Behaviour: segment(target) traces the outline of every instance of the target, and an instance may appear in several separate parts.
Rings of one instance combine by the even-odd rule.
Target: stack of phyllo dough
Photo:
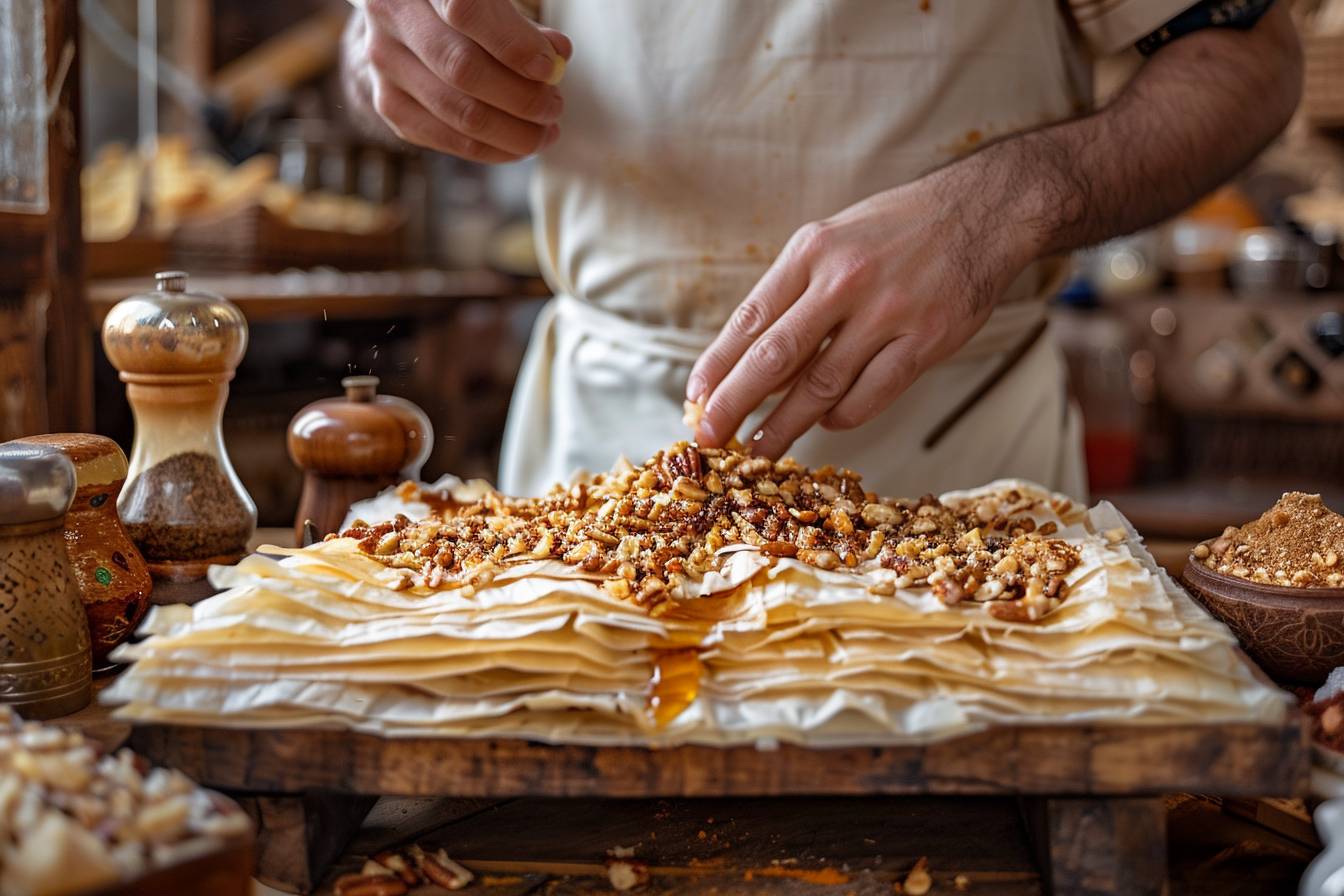
[[[123,717],[149,722],[245,727],[338,727],[391,736],[512,737],[592,744],[733,744],[784,741],[820,746],[925,742],[997,725],[1277,721],[1287,708],[1283,693],[1259,680],[1235,651],[1235,640],[1157,567],[1128,523],[1107,503],[1089,509],[1025,482],[1003,481],[937,498],[882,499],[864,490],[857,474],[678,443],[641,465],[578,480],[539,499],[511,499],[478,484],[405,485],[361,508],[342,534],[300,550],[269,549],[210,575],[222,592],[196,605],[155,608],[144,625],[145,640],[121,647],[116,659],[135,663],[107,692]]]

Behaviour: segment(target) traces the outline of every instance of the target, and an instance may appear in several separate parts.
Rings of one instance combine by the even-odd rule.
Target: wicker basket
[[[218,272],[273,272],[292,267],[301,268],[329,266],[345,270],[383,270],[401,266],[404,257],[403,248],[404,221],[377,233],[359,234],[296,228],[257,204],[218,219],[187,222],[179,226],[172,239],[173,262],[185,269]]]
[[[1329,128],[1344,127],[1344,34],[1304,35],[1304,54],[1305,64],[1302,109],[1308,121],[1315,126]]]

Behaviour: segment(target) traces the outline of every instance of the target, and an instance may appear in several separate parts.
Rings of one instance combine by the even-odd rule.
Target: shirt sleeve
[[[1127,49],[1187,9],[1195,5],[1196,0],[1067,0],[1066,7],[1091,49],[1098,54],[1108,54]]]

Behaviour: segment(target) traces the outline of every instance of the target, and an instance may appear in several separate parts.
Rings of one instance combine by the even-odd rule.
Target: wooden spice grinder
[[[394,396],[377,394],[378,378],[374,376],[350,376],[341,381],[346,396],[320,400],[303,408],[289,424],[287,444],[292,461],[304,472],[304,483],[295,522],[295,542],[302,544],[304,523],[311,521],[319,537],[337,531],[351,505],[405,479],[417,480],[432,447],[433,434],[429,418],[415,404]]]
[[[73,464],[76,476],[76,493],[66,518],[64,536],[69,559],[88,618],[95,668],[105,666],[109,652],[132,634],[149,606],[152,581],[145,562],[121,522],[116,504],[128,470],[126,457],[116,442],[99,434],[69,433],[23,437],[15,443],[49,447],[64,454]]]

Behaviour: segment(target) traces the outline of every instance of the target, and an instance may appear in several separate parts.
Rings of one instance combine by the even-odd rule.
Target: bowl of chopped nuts
[[[1257,519],[1240,527],[1229,527],[1219,536],[1194,546],[1182,576],[1183,584],[1204,607],[1230,627],[1248,653],[1278,681],[1319,685],[1335,667],[1344,665],[1344,517],[1326,507],[1318,495],[1289,492]]]

